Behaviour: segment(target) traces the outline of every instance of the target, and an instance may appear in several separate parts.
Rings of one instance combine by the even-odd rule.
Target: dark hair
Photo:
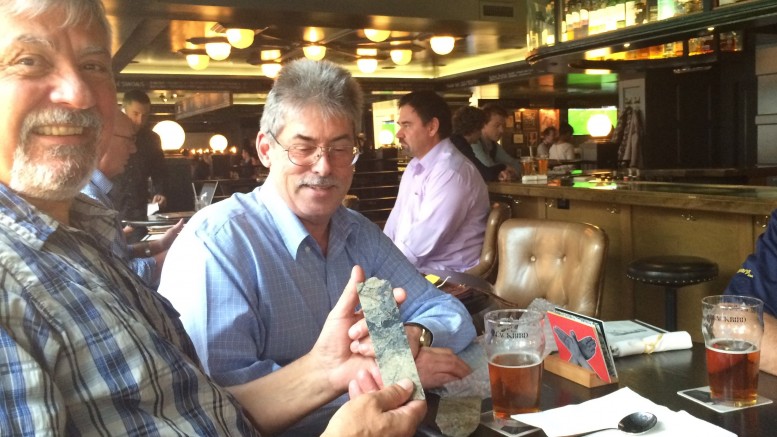
[[[548,126],[550,127],[546,127],[541,133],[541,136],[545,137],[546,136],[552,133],[554,133],[558,130],[553,126]]]
[[[137,102],[146,105],[150,105],[151,103],[149,98],[145,91],[138,89],[134,89],[124,93],[123,100],[123,106],[126,106],[134,102]]]
[[[506,118],[508,114],[506,110],[501,106],[496,103],[486,103],[482,108],[485,114],[486,122],[490,120],[493,115],[498,115],[502,117]]]
[[[451,135],[452,127],[451,112],[449,106],[441,96],[432,91],[414,91],[402,97],[399,102],[399,108],[407,105],[411,106],[416,112],[424,124],[428,124],[433,118],[437,118],[439,123],[438,135],[441,140],[447,138]]]
[[[568,123],[562,123],[559,128],[559,135],[569,135],[570,137],[573,135],[574,131],[573,127]]]
[[[467,135],[481,130],[487,121],[484,111],[478,108],[471,106],[465,106],[458,109],[454,114],[452,120],[453,132],[460,135]]]

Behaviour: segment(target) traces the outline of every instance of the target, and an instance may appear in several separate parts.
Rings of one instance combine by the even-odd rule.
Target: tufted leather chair
[[[526,219],[511,219],[504,222],[499,230],[498,245],[499,266],[494,292],[502,304],[525,308],[536,298],[544,298],[558,306],[590,316],[599,317],[603,277],[608,241],[606,234],[602,229],[589,224],[550,220]]]
[[[509,218],[511,214],[511,210],[509,206],[500,202],[493,202],[491,206],[491,210],[487,218],[484,241],[480,257],[478,264],[464,273],[479,277],[491,283],[496,275],[498,264],[498,231],[503,222]]]

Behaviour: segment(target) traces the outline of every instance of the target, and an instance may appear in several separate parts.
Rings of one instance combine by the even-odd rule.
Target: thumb
[[[409,400],[413,392],[414,384],[410,379],[405,378],[390,386],[385,387],[379,391],[371,393],[376,399],[383,412],[398,408]]]
[[[345,316],[352,315],[355,307],[358,305],[359,301],[356,289],[357,284],[364,282],[364,272],[360,266],[357,265],[353,267],[349,281],[346,285],[342,294],[335,305],[330,314],[335,314],[341,316]]]

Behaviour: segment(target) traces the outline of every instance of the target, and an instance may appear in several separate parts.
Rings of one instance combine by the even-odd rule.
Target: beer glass
[[[539,311],[523,309],[508,309],[488,312],[485,316],[485,349],[487,356],[495,421],[504,425],[518,424],[510,417],[515,414],[539,411],[543,367],[542,362],[545,345],[544,325],[545,315]]]
[[[548,169],[548,156],[546,155],[539,155],[537,158],[537,171],[539,175],[547,175]]]
[[[531,175],[535,174],[534,173],[533,158],[531,157],[521,157],[520,162],[521,160],[522,170],[522,176]]]
[[[711,395],[714,401],[728,403],[738,407],[756,404],[760,354],[760,345],[764,329],[763,314],[763,301],[753,297],[728,295],[706,297],[702,299],[702,330],[705,341],[707,369]]]

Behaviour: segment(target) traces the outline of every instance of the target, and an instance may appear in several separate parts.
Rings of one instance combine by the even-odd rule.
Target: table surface
[[[656,403],[667,407],[675,411],[684,410],[697,417],[717,425],[743,437],[775,435],[777,428],[777,377],[763,372],[759,376],[759,395],[775,400],[774,403],[726,413],[718,413],[677,394],[681,390],[700,387],[708,385],[706,372],[705,347],[700,343],[694,343],[692,349],[637,355],[628,357],[616,358],[616,366],[619,379],[618,383],[590,389],[548,372],[543,372],[543,386],[541,400],[541,409],[545,410],[571,404],[576,404],[605,395],[623,387],[627,387]],[[502,435],[482,425],[471,436],[476,437],[496,437]],[[545,434],[538,431],[531,436],[540,436]],[[422,432],[418,435],[429,435]]]

